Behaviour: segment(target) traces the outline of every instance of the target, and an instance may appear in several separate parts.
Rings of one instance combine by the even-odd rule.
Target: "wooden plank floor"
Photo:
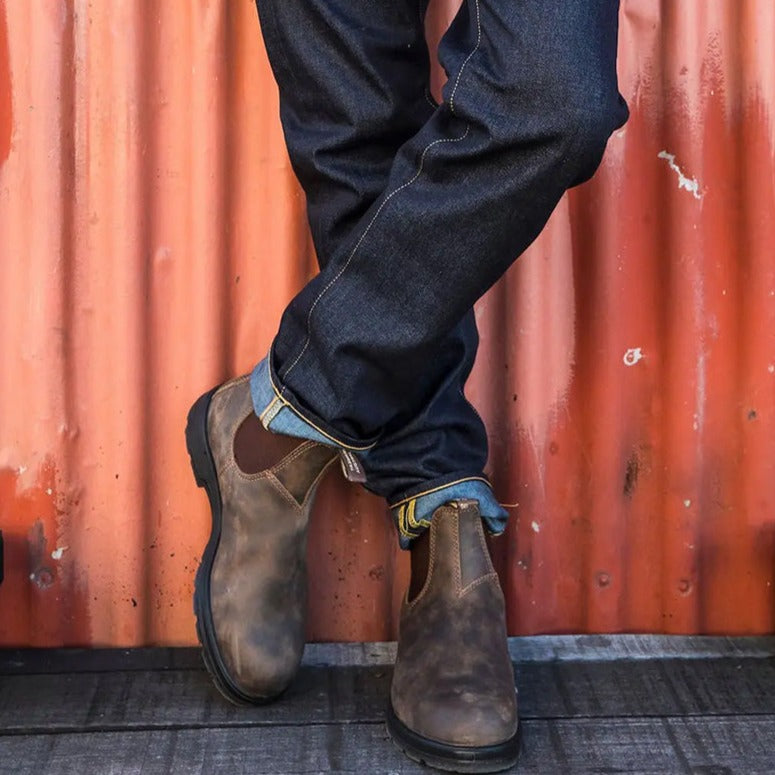
[[[0,773],[75,775],[105,774],[220,773],[429,773],[393,749],[382,722],[395,650],[393,644],[309,645],[299,677],[281,700],[265,707],[244,709],[230,705],[213,689],[195,650],[145,649],[126,651],[0,651]],[[523,727],[523,751],[518,773],[686,773],[703,775],[775,773],[775,639],[673,638],[655,636],[515,638],[512,643]]]

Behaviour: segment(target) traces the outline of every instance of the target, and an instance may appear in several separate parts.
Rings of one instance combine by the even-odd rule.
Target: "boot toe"
[[[428,697],[420,701],[417,705],[412,719],[402,720],[405,725],[421,736],[446,745],[465,747],[481,747],[501,744],[513,738],[517,730],[516,704],[501,700],[483,701],[482,697],[469,692],[463,692],[441,697]]]
[[[261,640],[249,631],[240,638],[234,627],[224,628],[222,632],[231,637],[226,638],[219,637],[219,651],[227,673],[232,682],[242,694],[259,701],[265,701],[276,698],[287,688],[294,678],[300,663],[303,647],[299,645],[298,639],[291,637],[286,633],[275,633],[275,637],[268,638],[266,632]]]

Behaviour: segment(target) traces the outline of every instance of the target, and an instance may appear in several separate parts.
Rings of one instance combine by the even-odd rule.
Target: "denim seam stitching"
[[[396,519],[399,532],[404,538],[411,540],[418,537],[423,529],[430,527],[431,521],[427,519],[416,520],[414,515],[415,511],[416,500],[412,499],[406,504],[402,504],[398,509],[398,513]]]
[[[262,424],[264,424],[264,419],[274,408],[279,401],[283,405],[285,404],[280,400],[275,395],[266,407],[259,416],[259,419]],[[268,428],[268,427],[279,412],[279,409],[273,416],[269,418],[268,423],[269,424],[264,426]]]
[[[415,516],[416,512],[416,505],[417,499],[414,499],[407,504],[405,512],[406,520],[409,530],[415,530],[422,529],[430,525],[430,519],[422,519],[418,520]]]
[[[475,1],[477,24],[477,41],[475,46],[464,61],[458,73],[449,101],[450,111],[455,115],[454,100],[463,72],[471,59],[476,53],[480,47],[482,38],[482,32],[480,8],[479,0]]]
[[[425,159],[431,148],[439,144],[460,142],[468,136],[471,125],[467,125],[464,134],[457,138],[442,138],[435,140],[426,146],[421,155],[418,169],[413,177],[391,192],[381,204],[356,244],[345,263],[338,272],[323,289],[314,301],[307,316],[307,336],[302,350],[284,373],[283,380],[287,378],[307,350],[311,337],[311,316],[318,303],[331,287],[338,281],[349,266],[369,232],[384,208],[394,196],[410,186],[419,178],[424,169]]]
[[[482,481],[491,489],[490,481],[483,477],[465,477],[448,483],[405,498],[399,501],[389,505],[388,509],[393,509],[424,496],[438,492],[454,485],[469,481]]]
[[[404,515],[405,509],[403,506],[399,508],[399,512],[397,516],[397,524],[399,532],[402,537],[410,541],[418,536],[407,531],[406,527],[404,523]]]
[[[275,394],[276,400],[280,400],[284,406],[290,410],[302,421],[309,425],[336,445],[345,449],[353,451],[366,451],[371,449],[376,445],[376,441],[371,444],[362,446],[355,446],[345,443],[329,434],[310,420],[299,413],[282,395],[282,391],[278,391],[274,383],[270,369],[268,367],[267,374],[271,386]],[[285,385],[282,389],[285,390]]]
[[[421,155],[419,165],[415,175],[388,195],[377,210],[342,267],[332,280],[324,287],[314,301],[307,316],[307,335],[302,349],[283,375],[283,380],[287,378],[303,356],[308,348],[311,338],[311,320],[314,310],[321,299],[335,283],[339,280],[350,264],[372,227],[384,208],[393,197],[413,184],[423,172],[426,156],[430,149],[436,145],[444,143],[455,143],[464,140],[470,132],[470,123],[468,123],[464,132],[459,138],[444,138],[435,140],[426,146]],[[476,44],[464,61],[458,73],[450,98],[449,104],[450,112],[455,116],[454,98],[460,83],[463,72],[470,61],[480,48],[482,37],[481,12],[479,0],[475,0],[477,24],[477,39]],[[272,381],[273,387],[279,398],[284,401],[283,395],[286,386],[278,393]],[[316,427],[314,423],[310,423],[327,438],[337,441]],[[342,445],[349,449],[358,449],[349,445]]]

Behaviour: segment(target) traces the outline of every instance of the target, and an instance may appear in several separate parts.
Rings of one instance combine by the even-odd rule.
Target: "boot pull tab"
[[[365,484],[366,480],[366,474],[362,465],[355,455],[350,450],[340,450],[340,463],[344,477],[349,481],[354,483]]]

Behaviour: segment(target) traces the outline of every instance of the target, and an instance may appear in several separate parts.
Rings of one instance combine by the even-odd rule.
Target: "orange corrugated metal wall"
[[[217,381],[248,370],[267,349],[285,302],[315,270],[300,192],[288,164],[277,116],[277,100],[252,0],[131,1],[0,0],[0,522],[6,538],[6,578],[0,589],[0,644],[183,644],[195,640],[190,598],[194,569],[208,531],[205,501],[190,477],[182,433],[189,402]],[[612,139],[597,177],[564,199],[541,238],[477,308],[483,343],[469,392],[490,427],[492,478],[500,500],[515,504],[510,532],[495,544],[513,633],[571,631],[768,632],[775,622],[775,326],[775,2],[767,0],[622,0],[619,75],[633,117]],[[407,570],[380,501],[332,477],[324,484],[311,532],[311,639],[386,639],[395,635],[396,613]],[[435,39],[454,10],[452,1],[435,6],[430,35]]]

